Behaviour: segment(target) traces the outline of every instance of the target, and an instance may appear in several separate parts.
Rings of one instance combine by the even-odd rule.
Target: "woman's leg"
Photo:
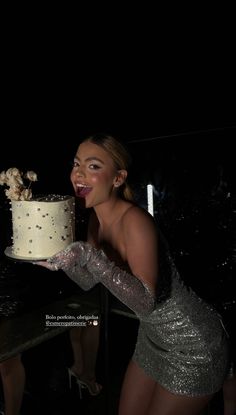
[[[212,395],[200,397],[187,397],[173,394],[165,389],[144,373],[143,371],[135,362],[131,361],[129,365],[124,380],[120,400],[119,411],[119,415],[196,415],[200,414],[203,409],[207,406],[208,402],[212,399]]]
[[[22,403],[24,389],[25,383],[25,370],[23,364],[22,364],[20,355],[9,359],[5,361],[0,364],[0,370],[2,379],[5,405],[5,415],[19,415],[20,408]]]
[[[224,415],[235,415],[236,413],[236,376],[234,375],[231,377],[226,379],[223,386],[224,409]]]
[[[128,366],[124,379],[120,398],[119,411],[119,415],[148,415],[148,409],[150,405],[152,398],[153,393],[155,389],[156,382],[144,373],[142,369],[133,361],[131,361]]]
[[[158,412],[158,415],[201,415],[202,411],[212,399],[213,395],[210,395],[198,397],[190,397],[181,395],[177,395],[170,392],[165,389],[160,385],[156,383],[156,384],[148,412],[147,411],[146,415],[156,415]]]
[[[88,378],[95,378],[96,365],[97,355],[99,344],[99,326],[89,326],[84,328],[77,327],[70,330],[70,338],[73,351],[73,355],[74,359],[73,365],[71,369],[79,376],[85,376]]]
[[[97,326],[90,326],[86,327],[83,329],[82,338],[83,360],[84,367],[83,368],[83,374],[88,380],[91,379],[96,379],[96,368],[97,356],[99,344],[100,330],[99,325]]]
[[[90,326],[86,327],[80,328],[75,328],[71,329],[70,333],[70,337],[73,351],[74,361],[71,370],[83,381],[88,385],[91,394],[96,395],[101,391],[102,388],[103,387],[96,382],[96,367],[97,355],[99,344],[99,337],[100,331],[99,326]]]
[[[82,333],[82,329],[84,328],[79,327],[75,327],[70,330],[70,338],[73,354],[73,364],[71,368],[73,372],[79,376],[82,374],[83,370],[83,355],[81,339]]]

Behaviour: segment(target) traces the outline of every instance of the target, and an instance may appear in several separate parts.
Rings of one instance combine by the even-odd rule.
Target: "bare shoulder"
[[[158,272],[158,238],[156,226],[154,219],[147,211],[139,207],[135,206],[126,210],[123,220],[123,229],[125,253],[126,260],[133,274],[137,276],[148,284],[154,291],[155,289]]]
[[[136,224],[136,220],[137,221],[143,222],[147,224],[149,223],[153,225],[155,224],[153,217],[144,209],[138,206],[134,205],[127,209],[123,216],[123,219],[124,223],[129,224],[129,223],[134,221]]]
[[[127,210],[123,216],[123,222],[124,230],[125,228],[128,232],[132,230],[132,232],[133,232],[145,229],[151,231],[152,229],[155,233],[156,231],[156,225],[154,219],[147,211],[140,207],[135,205],[127,209]]]

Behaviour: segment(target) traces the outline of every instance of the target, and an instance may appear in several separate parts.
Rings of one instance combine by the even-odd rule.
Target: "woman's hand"
[[[52,271],[56,271],[60,269],[65,269],[69,268],[74,264],[76,259],[78,258],[79,252],[78,248],[79,244],[79,242],[75,242],[71,244],[66,248],[66,249],[59,252],[54,255],[46,260],[32,262],[33,264],[42,266]]]

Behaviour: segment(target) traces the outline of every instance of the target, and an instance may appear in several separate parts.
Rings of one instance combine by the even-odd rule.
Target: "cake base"
[[[19,256],[14,253],[13,252],[13,248],[14,247],[10,246],[5,249],[4,254],[11,259],[18,260],[16,261],[31,262],[35,262],[39,261],[46,260],[51,257],[46,258],[46,257],[39,258],[38,256],[37,258],[31,257],[25,257]]]

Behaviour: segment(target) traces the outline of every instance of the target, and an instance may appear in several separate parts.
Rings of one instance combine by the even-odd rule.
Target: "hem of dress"
[[[147,369],[140,365],[140,364],[137,359],[136,359],[133,355],[131,360],[137,364],[139,368],[143,370],[146,375],[147,375],[153,380],[169,392],[175,395],[190,397],[201,397],[206,396],[213,395],[218,392],[219,392],[223,385],[223,384],[215,388],[213,391],[207,392],[198,393],[182,392],[175,390],[171,389],[168,385],[158,379],[158,380],[153,377]]]

